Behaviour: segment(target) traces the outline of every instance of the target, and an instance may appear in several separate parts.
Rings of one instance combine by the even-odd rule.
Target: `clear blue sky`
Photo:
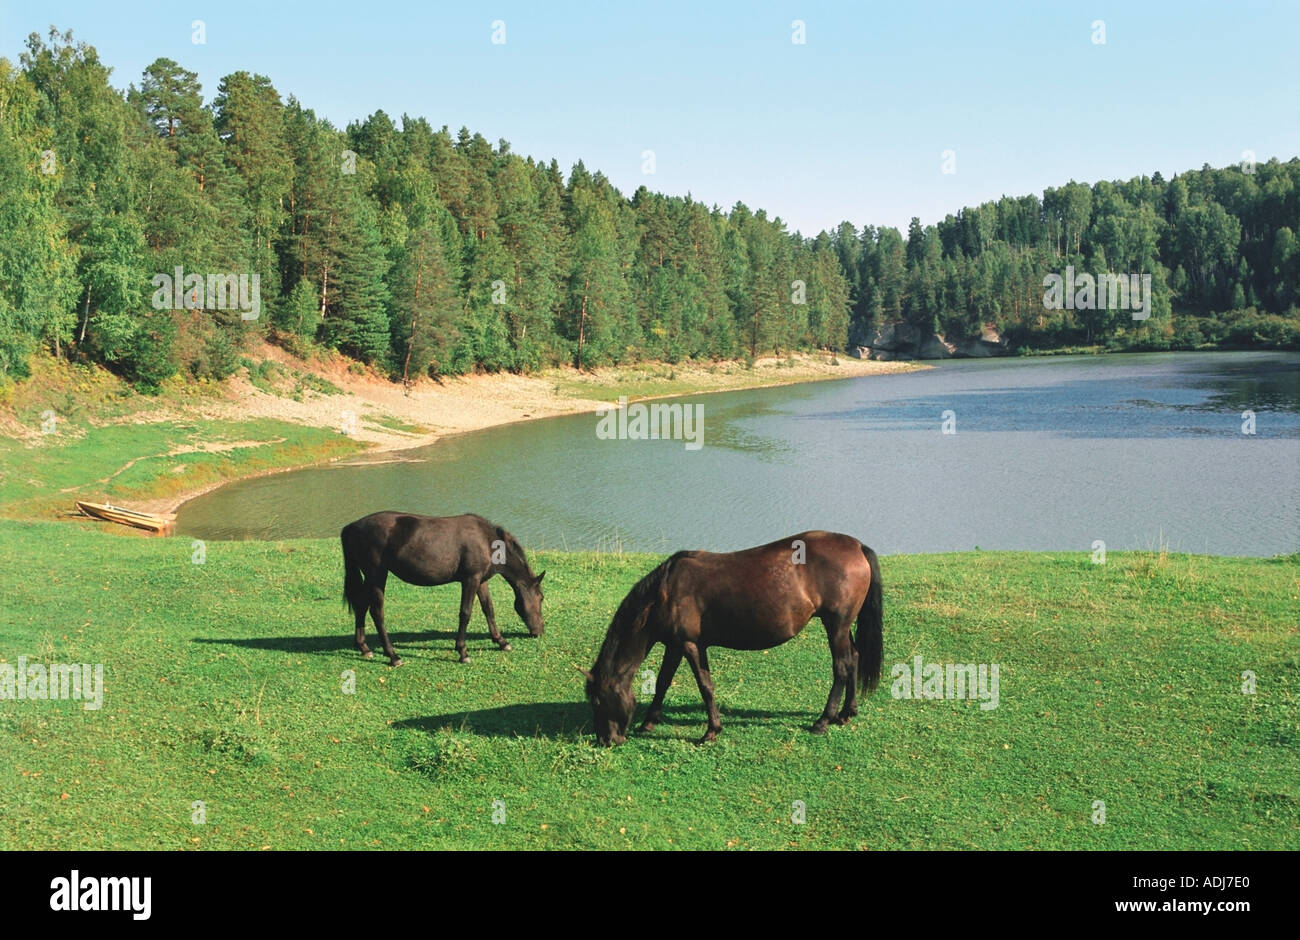
[[[27,34],[56,25],[97,48],[120,88],[134,82],[155,57],[170,57],[198,73],[209,98],[223,75],[241,69],[267,74],[285,99],[291,94],[340,127],[381,108],[396,120],[405,112],[509,141],[517,153],[603,170],[627,196],[641,184],[728,208],[737,201],[765,210],[807,234],[847,221],[905,227],[913,214],[930,224],[962,206],[1060,184],[1238,163],[1244,150],[1285,160],[1300,154],[1300,2],[1210,4],[1195,2],[1044,2],[965,4],[932,2],[630,3],[495,2],[488,4],[194,0],[184,3],[0,1],[0,55],[16,60]],[[941,173],[942,151],[956,150],[956,174]],[[193,19],[206,23],[206,45],[190,42]],[[506,44],[491,43],[493,20],[506,21]],[[790,42],[795,19],[806,23],[806,45]],[[656,174],[642,174],[642,151],[655,151]],[[1106,44],[1092,43],[1093,20],[1105,20]]]

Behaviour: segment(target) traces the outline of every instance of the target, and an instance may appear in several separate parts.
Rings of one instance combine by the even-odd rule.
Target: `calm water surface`
[[[448,437],[393,464],[368,461],[275,475],[228,485],[181,507],[178,532],[209,539],[336,536],[343,524],[375,510],[390,508],[437,515],[476,511],[507,527],[530,548],[667,551],[683,548],[737,549],[816,527],[853,533],[882,553],[1009,549],[1089,551],[1097,538],[1113,549],[1153,548],[1238,555],[1269,555],[1300,550],[1300,353],[1179,353],[944,362],[927,371],[677,399],[703,408],[703,448],[687,451],[682,441],[598,440],[595,415],[554,418]],[[1246,409],[1255,412],[1255,435],[1241,433]],[[943,412],[953,411],[956,433],[942,434]]]

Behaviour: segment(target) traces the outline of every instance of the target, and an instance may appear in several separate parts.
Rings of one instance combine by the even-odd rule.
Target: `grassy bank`
[[[152,423],[124,423],[101,426],[56,421],[54,432],[35,442],[0,437],[0,514],[10,518],[47,518],[75,510],[75,499],[101,500],[142,506],[245,477],[276,470],[303,466],[361,452],[365,445],[338,432],[270,419],[242,421],[196,421],[182,419]]]
[[[0,701],[0,847],[174,848],[551,847],[632,848],[1300,848],[1296,627],[1300,561],[1113,553],[1098,567],[1084,554],[975,553],[884,558],[886,667],[913,660],[1000,664],[999,704],[893,699],[887,681],[850,725],[816,738],[805,731],[823,705],[831,673],[824,632],[815,624],[789,644],[767,653],[716,651],[711,656],[724,724],[717,743],[696,747],[705,716],[688,670],[679,672],[661,728],[611,751],[593,748],[577,665],[590,666],[617,601],[656,558],[630,555],[548,554],[535,561],[547,570],[546,636],[526,639],[499,578],[492,586],[514,652],[497,653],[477,612],[471,630],[472,665],[459,665],[451,648],[458,591],[389,582],[389,624],[407,665],[396,670],[356,655],[340,600],[341,566],[334,540],[208,544],[200,565],[189,540],[110,537],[95,524],[0,523],[0,660],[104,664],[104,707],[88,712],[76,701]],[[1245,669],[1257,675],[1256,694],[1241,694]],[[795,800],[806,805],[806,823],[790,822]],[[1097,800],[1105,801],[1105,824],[1091,821]],[[355,693],[343,692],[346,670],[355,670]],[[207,821],[194,825],[195,801],[203,801]]]

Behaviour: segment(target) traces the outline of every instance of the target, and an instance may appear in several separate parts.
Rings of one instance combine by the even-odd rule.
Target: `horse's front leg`
[[[707,650],[688,640],[682,645],[682,650],[690,665],[695,676],[708,716],[708,725],[705,735],[696,743],[703,744],[714,740],[721,729],[720,716],[715,702],[713,682],[708,666]]]
[[[675,646],[670,643],[666,648],[663,662],[657,678],[655,693],[648,712],[640,729],[641,733],[651,732],[662,718],[663,705],[666,693],[680,664],[684,652],[680,646]]]
[[[478,592],[479,584],[478,580],[471,578],[462,582],[462,595],[459,616],[458,634],[455,645],[461,664],[467,664],[471,661],[466,649],[466,641],[467,627],[472,615],[473,604]]]
[[[496,642],[502,651],[512,651],[512,645],[502,637],[496,624],[492,599],[490,593],[488,584],[485,580],[478,586],[477,595],[486,620],[492,640]]]

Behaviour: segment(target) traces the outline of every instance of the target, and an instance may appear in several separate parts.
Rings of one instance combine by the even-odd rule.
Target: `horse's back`
[[[678,554],[687,557],[698,567],[716,572],[744,572],[747,577],[778,572],[794,574],[820,568],[833,570],[846,568],[859,569],[867,564],[861,541],[849,535],[821,530],[810,530],[759,546],[732,552],[684,552]]]
[[[852,536],[815,529],[738,552],[684,552],[671,571],[665,588],[671,620],[688,622],[706,644],[736,649],[764,649],[790,640],[814,616],[845,613],[861,605],[872,576],[861,542]]]
[[[413,514],[391,510],[373,512],[347,524],[342,529],[343,537],[363,535],[373,538],[385,535],[393,530],[398,525],[399,521],[405,518],[422,518]]]
[[[442,517],[388,510],[373,513],[346,525],[342,533],[345,549],[367,554],[403,581],[422,586],[430,586],[457,579],[468,570],[487,567],[490,554],[490,540],[499,529],[483,517],[473,513]]]
[[[841,610],[847,606],[858,607],[862,602],[871,583],[872,573],[865,546],[858,538],[843,533],[815,530],[792,537],[791,541],[802,542],[802,563],[797,567],[804,580],[806,590],[817,599],[819,616]]]
[[[344,533],[368,534],[373,537],[408,538],[415,534],[468,539],[483,537],[488,538],[505,531],[479,514],[470,513],[448,516],[433,516],[401,511],[387,510],[373,513],[347,524],[343,529]]]

